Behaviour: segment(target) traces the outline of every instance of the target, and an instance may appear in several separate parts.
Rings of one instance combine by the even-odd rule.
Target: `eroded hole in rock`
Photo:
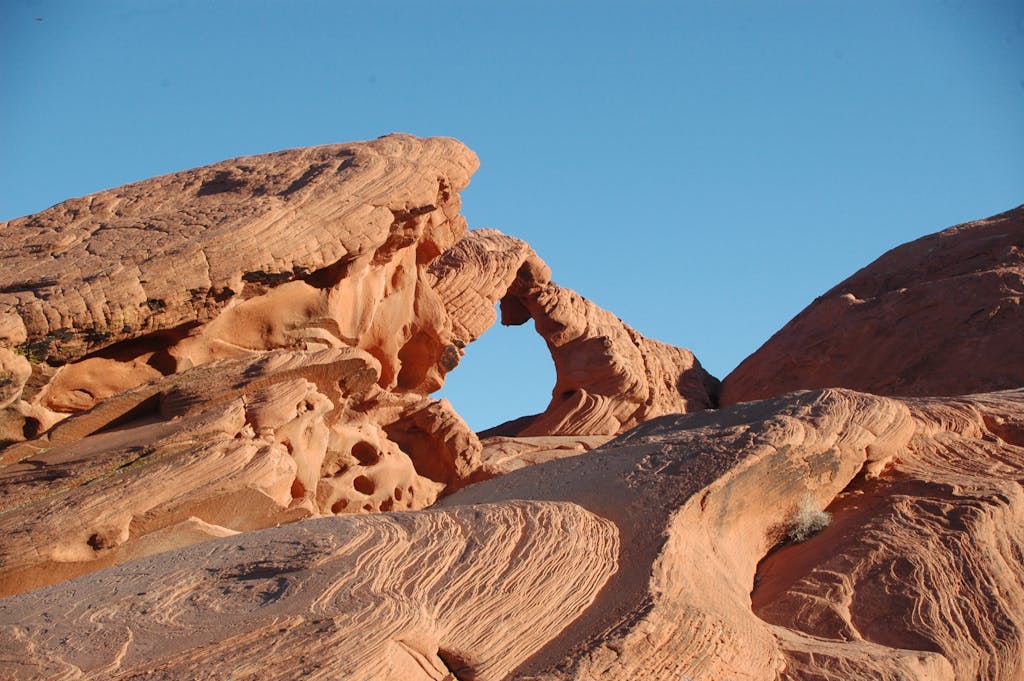
[[[346,509],[348,505],[348,501],[344,499],[341,499],[332,504],[331,509],[332,513],[336,514],[340,513]]]
[[[22,427],[22,434],[26,440],[35,438],[39,436],[43,429],[41,424],[36,418],[26,417]]]
[[[370,443],[364,441],[360,441],[353,445],[351,452],[354,457],[358,460],[361,465],[368,466],[376,464],[379,461],[380,457],[376,447]]]
[[[99,551],[111,548],[117,544],[112,538],[101,532],[98,532],[93,534],[88,538],[87,543],[94,551]]]
[[[547,408],[556,379],[554,366],[547,345],[534,328],[532,320],[520,326],[506,327],[497,322],[478,339],[467,346],[461,362],[456,369],[447,375],[444,387],[432,396],[448,399],[473,430],[479,432],[524,416],[539,414]],[[481,392],[479,385],[490,385],[491,389]]]
[[[304,485],[297,478],[292,482],[291,489],[291,497],[294,499],[300,499],[304,497],[306,491]]]
[[[376,485],[371,479],[366,476],[360,475],[353,480],[353,487],[359,492],[366,495],[372,495],[376,489]]]

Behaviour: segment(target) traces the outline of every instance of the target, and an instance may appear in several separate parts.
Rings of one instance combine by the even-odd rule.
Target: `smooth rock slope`
[[[958,225],[895,248],[815,300],[725,378],[720,396],[723,405],[763,398],[799,389],[845,387],[884,395],[952,395],[1015,388],[1024,385],[1024,217],[1024,206],[986,219]]]

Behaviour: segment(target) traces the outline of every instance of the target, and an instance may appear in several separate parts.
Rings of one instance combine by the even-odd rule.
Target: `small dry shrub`
[[[804,542],[828,526],[831,521],[831,514],[823,510],[817,510],[812,498],[806,497],[801,503],[795,515],[789,524],[787,535],[788,539],[794,543]]]

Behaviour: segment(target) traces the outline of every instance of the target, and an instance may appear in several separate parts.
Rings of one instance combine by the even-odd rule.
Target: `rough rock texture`
[[[431,505],[449,482],[474,471],[480,463],[463,461],[474,450],[443,441],[430,427],[441,414],[457,419],[446,404],[418,398],[402,400],[383,392],[376,384],[380,365],[369,355],[353,347],[306,352],[276,352],[204,365],[123,393],[91,410],[59,422],[46,436],[8,448],[0,475],[0,595],[33,588],[134,558],[216,536],[276,525],[316,515],[416,508]],[[425,422],[422,447],[404,450],[388,437],[385,428],[418,417]]]
[[[228,161],[109,190],[6,223],[0,249],[0,437],[9,444],[0,454],[3,512],[0,516],[0,594],[31,588],[173,546],[317,515],[425,507],[447,487],[463,485],[480,467],[480,442],[447,402],[425,398],[458,363],[465,341],[455,339],[444,302],[429,285],[428,264],[466,233],[458,196],[478,164],[475,155],[456,140],[395,135],[368,142],[294,150]]]
[[[779,369],[755,390],[778,391],[802,366],[840,383],[844,362],[876,392],[955,393],[1010,385],[1018,389],[954,397],[884,397],[840,389],[805,391],[713,411],[718,386],[688,351],[646,339],[609,313],[552,282],[548,268],[525,243],[492,230],[466,231],[457,195],[477,163],[472,153],[453,140],[396,137],[240,159],[115,189],[6,224],[0,261],[0,584],[0,667],[4,679],[478,679],[793,679],[803,681],[1013,681],[1024,677],[1024,394],[1020,362],[1022,209],[935,235],[893,251],[820,300],[761,350]],[[470,343],[494,323],[499,299],[503,324],[533,322],[551,351],[558,377],[549,408],[477,436],[444,400],[429,399]]]
[[[548,436],[615,435],[661,414],[703,410],[717,405],[718,381],[704,370],[691,351],[646,338],[611,313],[552,281],[550,269],[526,243],[492,230],[475,230],[431,266],[431,272],[447,281],[435,285],[453,318],[475,319],[477,323],[466,326],[465,336],[476,337],[494,321],[493,302],[495,290],[500,292],[502,324],[519,325],[532,319],[538,334],[545,338],[557,373],[550,404],[542,414],[524,417],[480,433],[484,436]],[[480,282],[501,282],[497,289],[482,286]]]
[[[492,230],[467,231],[458,195],[478,163],[473,153],[455,140],[394,135],[369,142],[302,149],[242,158],[109,190],[4,224],[0,250],[0,388],[0,456],[0,595],[23,591],[172,547],[315,516],[423,508],[464,485],[520,466],[590,449],[629,425],[667,410],[702,408],[712,403],[705,386],[714,384],[689,352],[647,341],[604,312],[550,283],[548,271],[525,243]],[[585,409],[553,409],[549,427],[532,426],[529,439],[504,439],[485,461],[481,442],[446,401],[427,397],[458,364],[467,346],[495,322],[498,299],[537,301],[549,293],[555,297],[537,308],[538,328],[548,340],[557,366],[579,390]],[[606,329],[611,339],[600,353],[587,350]],[[566,352],[577,352],[569,371]]]
[[[29,420],[25,429],[44,430],[68,413],[88,408],[109,395],[164,375],[214,360],[269,350],[357,346],[381,362],[380,385],[386,389],[424,394],[437,388],[458,359],[440,300],[424,282],[426,265],[465,234],[458,194],[478,164],[475,155],[455,140],[395,135],[368,142],[301,149],[243,158],[164,176],[62,203],[38,214],[4,223],[0,254],[0,342],[8,350],[0,359],[6,369],[13,349],[32,361],[36,372],[18,410]]]
[[[813,302],[739,366],[723,382],[721,400],[723,405],[768,397],[799,389],[842,386],[883,395],[951,395],[1023,387],[1024,383],[1024,206],[987,219],[959,225],[895,248]]]
[[[271,350],[358,346],[380,361],[380,387],[396,393],[430,394],[459,362],[466,345],[493,324],[495,301],[526,306],[551,348],[559,379],[551,409],[523,435],[614,434],[659,413],[710,407],[717,385],[688,351],[645,339],[610,314],[551,283],[548,269],[525,243],[488,229],[467,234],[458,196],[478,164],[475,155],[455,140],[395,135],[364,143],[309,148],[243,158],[157,178],[60,204],[38,214],[4,223],[0,259],[0,407],[9,407],[0,424],[8,441],[43,432],[68,414],[82,411],[119,392],[210,361]]]
[[[1019,679],[1024,672],[1024,390],[948,399],[894,399],[828,389],[652,421],[589,454],[540,464],[467,488],[427,511],[311,520],[263,532],[219,539],[0,601],[0,653],[13,678],[176,678],[235,674],[235,678],[470,679],[920,679]],[[786,545],[784,536],[803,506],[832,511],[833,524],[801,545]]]

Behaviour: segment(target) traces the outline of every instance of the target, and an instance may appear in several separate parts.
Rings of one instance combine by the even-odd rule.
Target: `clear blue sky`
[[[176,170],[275,149],[371,138],[394,131],[459,137],[481,155],[482,167],[462,198],[471,227],[495,227],[530,242],[553,269],[554,279],[607,307],[647,336],[693,349],[710,371],[721,378],[816,296],[895,245],[947,226],[1009,209],[1024,202],[1024,7],[1020,1],[918,2],[893,1],[717,2],[486,1],[356,2],[135,0],[131,2],[3,0],[0,11],[0,219],[29,214],[67,198]],[[494,328],[472,347],[443,392],[477,429],[545,407],[554,377],[545,349],[530,327]]]

